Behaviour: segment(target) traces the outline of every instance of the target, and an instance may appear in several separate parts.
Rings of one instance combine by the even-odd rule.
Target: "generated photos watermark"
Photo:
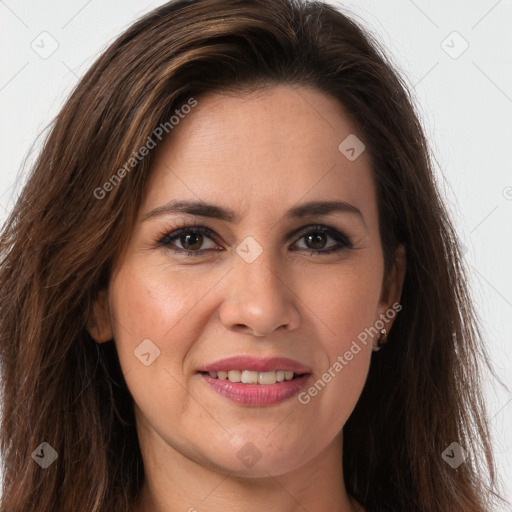
[[[168,121],[162,123],[154,129],[152,133],[141,147],[128,158],[124,165],[117,170],[110,178],[110,179],[101,186],[96,188],[93,193],[94,197],[99,200],[105,198],[108,192],[112,191],[129,172],[138,165],[149,152],[157,146],[157,140],[162,141],[164,134],[169,134],[180,122],[186,115],[190,113],[193,107],[197,106],[198,102],[192,97],[178,109],[175,109],[175,114],[170,117]]]
[[[385,313],[380,315],[380,319],[376,321],[374,325],[364,330],[357,336],[357,340],[353,340],[349,349],[342,355],[338,355],[336,360],[321,376],[316,382],[305,391],[298,394],[298,401],[303,405],[307,405],[313,397],[317,396],[326,386],[330,382],[337,376],[362,349],[358,341],[365,346],[368,344],[368,338],[379,334],[381,330],[385,328],[385,325],[391,321],[402,308],[400,304],[395,302]]]

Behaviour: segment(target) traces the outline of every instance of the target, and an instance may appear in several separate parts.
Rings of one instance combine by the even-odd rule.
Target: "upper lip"
[[[233,370],[246,370],[262,372],[275,371],[277,370],[292,371],[297,374],[302,374],[311,373],[312,369],[292,359],[281,357],[262,358],[250,356],[234,356],[226,358],[204,366],[197,371],[202,372],[228,371]]]

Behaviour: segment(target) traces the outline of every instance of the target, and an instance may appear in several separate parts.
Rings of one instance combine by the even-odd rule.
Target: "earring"
[[[381,329],[379,338],[377,342],[377,347],[372,350],[377,351],[378,351],[387,343],[387,339],[386,335],[387,333],[386,329]]]

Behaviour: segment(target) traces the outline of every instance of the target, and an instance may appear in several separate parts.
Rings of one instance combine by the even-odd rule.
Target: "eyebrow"
[[[171,200],[171,201],[150,211],[143,216],[142,222],[152,218],[164,215],[176,213],[183,213],[203,217],[214,218],[229,222],[237,223],[239,219],[237,215],[233,210],[209,203],[198,201],[189,201]],[[298,219],[315,215],[319,216],[328,215],[334,213],[349,213],[358,215],[365,224],[363,215],[359,209],[353,205],[344,201],[313,201],[292,207],[285,213],[284,218],[289,219]]]

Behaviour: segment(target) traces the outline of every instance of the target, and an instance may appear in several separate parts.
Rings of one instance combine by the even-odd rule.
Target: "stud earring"
[[[388,340],[386,335],[387,333],[386,329],[381,329],[379,338],[377,342],[377,347],[376,347],[372,350],[377,351],[378,351],[386,344]]]

